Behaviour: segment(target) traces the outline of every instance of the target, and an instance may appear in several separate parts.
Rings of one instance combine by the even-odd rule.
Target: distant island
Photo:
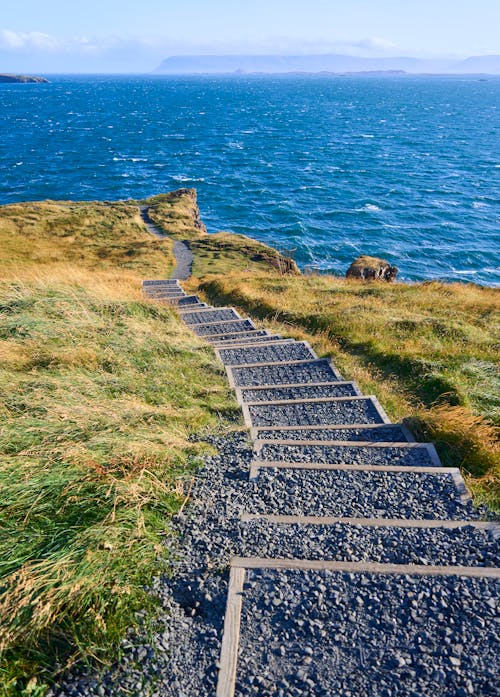
[[[464,60],[450,59],[422,59],[411,57],[393,57],[379,58],[363,57],[334,54],[322,54],[318,55],[186,55],[172,56],[166,59],[154,71],[163,74],[229,74],[233,73],[246,74],[258,73],[267,74],[308,73],[329,73],[334,74],[375,73],[386,74],[390,73],[431,74],[483,74],[500,75],[500,55],[490,55],[470,57]]]
[[[40,77],[23,75],[7,74],[0,74],[0,83],[50,83],[46,78]]]

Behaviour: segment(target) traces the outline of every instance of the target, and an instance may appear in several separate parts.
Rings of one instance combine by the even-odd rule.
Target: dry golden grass
[[[436,441],[444,463],[462,467],[478,501],[486,501],[496,508],[500,508],[498,429],[500,405],[498,359],[500,315],[500,290],[472,285],[432,283],[412,284],[365,283],[328,276],[306,277],[282,277],[275,274],[246,274],[236,273],[192,282],[191,289],[200,288],[209,300],[235,305],[272,325],[274,330],[309,340],[322,355],[332,355],[343,374],[357,381],[366,393],[376,394],[393,419],[410,419],[418,435]]]

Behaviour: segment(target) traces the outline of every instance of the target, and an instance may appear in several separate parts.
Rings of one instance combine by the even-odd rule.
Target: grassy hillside
[[[114,656],[126,628],[136,623],[135,610],[152,602],[142,590],[152,575],[159,573],[169,554],[169,518],[186,501],[193,469],[205,447],[190,440],[192,433],[228,430],[239,414],[237,406],[211,350],[188,331],[173,312],[141,297],[140,283],[144,277],[165,277],[172,265],[171,242],[155,240],[143,229],[135,204],[59,204],[50,202],[0,207],[0,472],[0,696],[41,695],[57,670],[85,656],[102,661]]]
[[[332,355],[346,377],[356,379],[366,392],[376,394],[393,419],[406,419],[418,438],[435,440],[444,463],[461,467],[476,498],[500,509],[500,481],[498,435],[500,396],[498,353],[500,316],[500,291],[471,285],[431,283],[413,284],[362,283],[329,276],[307,277],[288,277],[269,274],[233,274],[192,282],[192,288],[200,288],[210,300],[239,306],[253,316],[271,322],[275,330],[309,339],[322,355]]]
[[[177,193],[171,193],[158,196],[148,200],[150,218],[173,237],[188,242],[194,256],[193,276],[202,277],[208,274],[224,274],[229,271],[246,271],[259,272],[272,270],[282,273],[299,274],[298,269],[293,261],[283,256],[274,249],[245,236],[221,232],[208,235],[201,221],[197,217],[198,211],[195,198],[184,195],[180,203]],[[193,228],[193,216],[198,224]]]

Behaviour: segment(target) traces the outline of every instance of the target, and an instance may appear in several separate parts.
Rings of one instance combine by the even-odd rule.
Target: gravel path
[[[436,464],[431,457],[428,450],[422,447],[407,447],[389,446],[385,447],[356,445],[352,446],[342,445],[278,444],[266,442],[258,452],[257,457],[261,460],[308,463],[351,464],[409,466],[432,466]]]
[[[246,332],[232,332],[228,334],[223,337],[211,337],[205,340],[215,345],[224,340],[225,341],[237,340],[240,341],[242,338],[247,339],[253,339],[259,337],[267,336],[267,332],[264,330],[257,330],[253,329]]]
[[[173,279],[186,280],[191,276],[193,260],[193,255],[187,243],[182,241],[174,240],[173,247],[173,253],[176,260],[176,265],[171,277]],[[168,237],[153,221],[149,216],[147,206],[140,206],[140,211],[141,217],[145,225],[149,232],[159,238],[164,238]]]
[[[257,570],[250,573],[244,595],[237,686],[237,697],[252,695],[280,697],[348,695],[352,697],[424,696],[457,697],[499,695],[496,657],[499,641],[498,629],[494,625],[494,608],[500,584],[491,580],[441,577],[434,578],[322,572]]]

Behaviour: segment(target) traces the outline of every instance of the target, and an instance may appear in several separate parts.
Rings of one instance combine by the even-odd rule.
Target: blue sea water
[[[298,264],[342,273],[359,253],[383,256],[400,268],[403,280],[437,278],[500,285],[498,257],[500,194],[500,78],[456,77],[341,77],[320,75],[302,76],[155,77],[151,76],[53,76],[49,85],[0,85],[0,203],[47,199],[112,199],[139,198],[181,187],[196,187],[200,206],[208,231],[227,230],[245,234],[283,249],[294,249]]]

